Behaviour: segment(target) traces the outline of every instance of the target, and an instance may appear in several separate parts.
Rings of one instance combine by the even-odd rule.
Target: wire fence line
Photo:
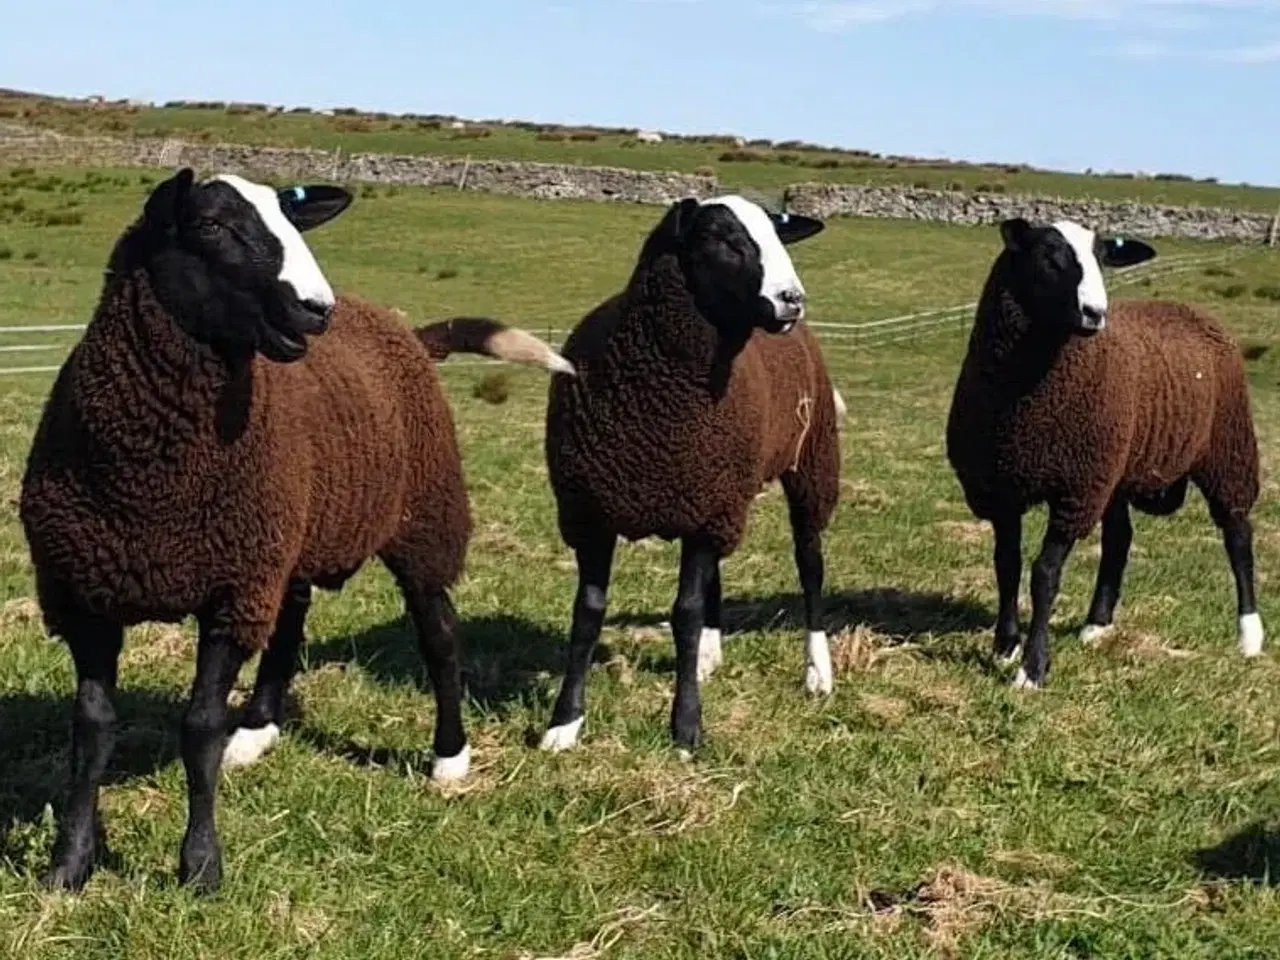
[[[967,328],[978,301],[963,303],[861,322],[813,321],[808,324],[822,342],[837,343],[842,346],[878,346],[922,339],[951,327],[963,333]],[[1178,254],[1114,271],[1113,287],[1126,287],[1137,283],[1150,282],[1223,264],[1242,255],[1245,251],[1233,250],[1209,254],[1190,253]],[[0,326],[0,336],[16,335],[66,333],[84,331],[86,324],[54,323],[20,326]],[[21,354],[70,350],[71,344],[53,343],[0,344],[0,354]],[[61,369],[60,364],[0,367],[0,377],[55,373]],[[445,366],[456,367],[501,365],[502,361],[484,358],[452,357],[444,362]],[[555,346],[572,331],[547,327],[538,329]]]

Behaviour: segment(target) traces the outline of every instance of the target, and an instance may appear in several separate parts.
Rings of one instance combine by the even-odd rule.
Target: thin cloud
[[[1280,40],[1267,44],[1241,47],[1218,51],[1211,55],[1211,58],[1220,62],[1247,65],[1267,64],[1280,61]]]

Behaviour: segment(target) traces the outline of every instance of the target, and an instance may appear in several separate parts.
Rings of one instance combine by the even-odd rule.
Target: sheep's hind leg
[[[805,690],[811,695],[829,695],[833,692],[834,681],[828,640],[823,623],[823,594],[825,570],[820,531],[812,520],[817,511],[809,479],[794,473],[783,474],[782,483],[787,498],[793,537],[794,557],[804,602],[806,633],[806,665],[804,681]]]
[[[260,661],[254,690],[242,716],[239,726],[225,746],[222,762],[224,768],[247,766],[256,762],[279,743],[286,694],[298,666],[299,651],[304,639],[304,625],[311,601],[311,584],[302,580],[291,580],[288,584],[272,638]]]
[[[1225,547],[1234,578],[1236,588],[1238,615],[1238,648],[1243,657],[1252,658],[1261,654],[1264,642],[1264,628],[1256,606],[1255,581],[1251,523],[1246,517],[1228,519],[1220,524]]]
[[[698,682],[707,682],[723,661],[722,642],[723,638],[721,613],[722,599],[720,570],[718,561],[713,567],[706,588],[704,625],[700,633],[698,655]]]
[[[1112,630],[1114,613],[1120,597],[1121,587],[1132,541],[1132,526],[1128,502],[1117,494],[1102,517],[1101,556],[1095,588],[1085,624],[1080,633],[1080,640],[1087,645],[1095,643]]]
[[[92,874],[100,829],[98,794],[115,743],[116,719],[112,698],[116,684],[118,659],[123,639],[123,628],[118,624],[86,620],[79,621],[63,632],[76,664],[78,680],[73,718],[70,780],[67,802],[58,826],[51,868],[43,878],[44,885],[53,888],[80,889]]]
[[[676,683],[671,715],[671,737],[678,748],[687,749],[695,748],[701,740],[701,715],[698,668],[700,638],[704,626],[707,589],[718,561],[715,550],[686,538],[682,543],[678,593],[673,609],[671,620],[676,652]]]
[[[221,851],[214,818],[216,791],[228,718],[227,699],[241,667],[247,658],[247,651],[234,630],[202,616],[195,677],[188,708],[182,724],[180,740],[188,787],[188,823],[181,850],[179,873],[180,883],[193,885],[199,893],[213,893],[221,881]]]
[[[565,674],[553,711],[550,724],[541,741],[541,750],[556,751],[572,748],[577,743],[585,717],[585,686],[593,651],[603,626],[616,537],[603,533],[597,538],[576,547],[579,583],[574,603]]]
[[[998,516],[993,522],[994,536],[994,563],[998,593],[998,610],[994,633],[994,654],[1001,662],[1010,663],[1017,659],[1021,645],[1018,599],[1022,567],[1021,543],[1022,535],[1022,518],[1020,513],[1014,512]]]
[[[1043,686],[1050,665],[1049,622],[1053,605],[1058,593],[1062,568],[1075,543],[1075,539],[1055,528],[1052,516],[1041,549],[1032,567],[1031,590],[1033,609],[1031,628],[1021,667],[1012,684],[1017,689],[1038,689]]]

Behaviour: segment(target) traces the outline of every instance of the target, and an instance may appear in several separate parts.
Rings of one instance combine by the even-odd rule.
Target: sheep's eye
[[[217,220],[204,218],[199,221],[199,227],[202,232],[215,233],[220,233],[225,231],[225,225]]]

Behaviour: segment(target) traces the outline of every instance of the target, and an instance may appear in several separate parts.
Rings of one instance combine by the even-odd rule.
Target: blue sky
[[[888,152],[1032,163],[1049,167],[1172,171],[1257,183],[1280,184],[1280,0],[663,0],[466,0],[462,1],[224,0],[215,5],[152,0],[43,0],[10,5],[0,39],[0,84],[66,94],[154,99],[225,99],[604,124],[801,139]]]

